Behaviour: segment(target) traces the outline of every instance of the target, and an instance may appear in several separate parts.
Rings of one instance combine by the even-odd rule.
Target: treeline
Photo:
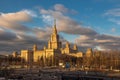
[[[84,53],[83,57],[76,57],[63,54],[55,57],[55,62],[57,63],[55,63],[57,66],[60,61],[64,63],[64,64],[69,63],[71,66],[72,67],[89,68],[87,69],[100,69],[98,70],[103,69],[111,69],[109,70],[116,69],[120,69],[120,51],[92,51],[91,55],[89,57],[85,54],[87,53]]]
[[[9,56],[2,58],[0,58],[0,63],[1,65],[5,65],[5,63],[9,65],[29,65],[33,66],[34,65],[39,67],[40,65],[40,67],[51,66],[59,66],[59,63],[63,63],[63,65],[67,65],[65,64],[68,63],[70,64],[70,67],[76,67],[86,69],[84,68],[93,69],[99,69],[97,70],[104,69],[111,69],[109,70],[116,69],[120,69],[120,51],[116,50],[117,51],[92,51],[90,56],[87,56],[86,52],[85,54],[84,52],[83,57],[76,57],[71,55],[63,54],[58,54],[53,56],[55,57],[51,57],[48,59],[41,58],[35,63],[33,62],[29,63],[31,62],[26,62],[22,59],[19,57],[15,57]]]

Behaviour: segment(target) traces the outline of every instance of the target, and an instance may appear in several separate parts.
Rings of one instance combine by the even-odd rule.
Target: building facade
[[[29,62],[33,62],[33,51],[31,50],[21,50],[21,55],[22,61]]]
[[[62,47],[62,42],[60,41],[58,33],[56,27],[56,22],[53,27],[53,31],[50,37],[50,41],[49,39],[47,46],[44,46],[43,50],[38,50],[36,43],[33,47],[33,48],[32,52],[31,50],[21,50],[21,58],[24,58],[25,61],[33,62],[37,62],[42,60],[43,62],[41,63],[54,63],[54,57],[59,54],[64,54],[77,57],[83,57],[83,53],[79,51],[78,50],[77,46],[75,43],[74,45],[71,49],[70,44],[69,42],[66,42],[65,47]],[[29,61],[30,60],[32,61]]]

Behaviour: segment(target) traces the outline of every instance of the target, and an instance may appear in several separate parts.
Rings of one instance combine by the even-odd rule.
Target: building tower
[[[78,50],[77,45],[75,43],[73,47],[74,50]]]
[[[33,46],[33,51],[37,51],[37,45],[35,43]]]
[[[77,50],[76,51],[78,50],[76,43],[75,45],[74,43],[73,50]]]
[[[88,48],[86,52],[86,57],[90,57],[93,56],[93,52],[91,48]]]
[[[56,25],[56,21],[54,21],[53,33],[52,34],[49,42],[48,43],[48,48],[51,49],[57,49],[61,48],[61,42],[59,40],[59,35],[57,33]]]
[[[69,42],[66,42],[66,48],[70,48],[70,46]]]
[[[70,52],[71,51],[69,42],[66,42],[65,49],[64,50],[65,54],[69,54]]]

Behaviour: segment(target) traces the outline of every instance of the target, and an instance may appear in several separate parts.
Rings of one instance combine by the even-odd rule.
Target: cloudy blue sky
[[[47,42],[49,40],[52,29],[54,18],[56,19],[57,28],[62,41],[64,42],[66,41],[70,41],[72,45],[72,43],[76,43],[81,49],[90,47],[94,49],[105,50],[115,49],[116,50],[120,50],[120,0],[0,0],[0,53],[2,54],[6,53],[10,53],[15,50],[19,51],[22,49],[31,49],[33,44],[38,44],[39,48],[42,48]]]

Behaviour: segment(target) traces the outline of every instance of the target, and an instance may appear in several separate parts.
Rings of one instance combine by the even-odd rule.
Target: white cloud
[[[113,40],[109,40],[105,39],[106,40],[103,39],[101,40],[95,40],[96,42],[101,43],[111,42],[115,42]]]
[[[116,32],[116,28],[112,28],[111,31],[112,32]]]
[[[120,47],[120,40],[119,42],[120,38],[119,36],[114,36],[108,35],[102,34],[104,35],[96,34],[98,35],[91,36],[87,35],[83,35],[77,38],[76,39],[78,45],[85,47],[89,47],[96,48],[96,45],[98,47],[102,50],[108,50],[113,49],[111,50],[118,49],[119,51]]]
[[[24,10],[21,11],[12,13],[2,13],[0,16],[0,27],[8,30],[11,31],[18,33],[22,33],[26,31],[26,32],[30,31],[30,29],[24,25],[20,23],[27,22],[31,21],[32,17],[28,14],[28,11]]]
[[[29,15],[27,10],[23,10],[18,12],[12,13],[1,13],[0,18],[0,20],[3,20],[13,22],[22,22],[29,21],[31,19],[30,15]]]
[[[49,27],[43,28],[45,29],[41,28],[36,27],[36,28],[33,29],[33,31],[35,34],[35,35],[38,39],[45,40],[45,41],[49,39],[50,37],[51,32],[52,34],[52,29]],[[36,36],[36,34],[37,34],[37,35]],[[38,37],[38,35],[39,35],[39,36]]]
[[[109,10],[105,13],[105,15],[109,15],[113,16],[120,17],[120,8],[117,8]]]
[[[64,5],[60,4],[56,4],[54,7],[55,10],[58,11],[65,13],[69,11],[68,10],[65,6],[64,8]]]
[[[84,34],[93,35],[97,33],[93,30],[89,28],[85,27],[84,26],[80,24],[76,21],[72,19],[68,16],[64,15],[62,11],[58,9],[57,10],[55,9],[56,10],[52,9],[54,10],[48,9],[49,10],[41,9],[40,12],[42,15],[43,16],[45,17],[42,17],[44,21],[46,20],[47,22],[47,20],[51,21],[52,20],[52,17],[57,19],[57,27],[58,31],[64,32],[70,34]],[[49,19],[50,17],[51,19]]]
[[[113,18],[115,19],[112,18],[108,20],[110,21],[117,24],[118,25],[120,25],[120,20]]]
[[[31,16],[37,18],[35,17],[39,17],[38,16],[34,11],[30,10],[25,9],[27,10],[23,10],[24,12]]]
[[[53,25],[53,17],[49,15],[42,15],[43,22],[49,25]]]
[[[108,16],[108,20],[115,23],[115,24],[120,25],[120,18],[119,20],[120,16],[120,8],[115,8],[113,9],[107,10],[104,14],[107,18]]]

